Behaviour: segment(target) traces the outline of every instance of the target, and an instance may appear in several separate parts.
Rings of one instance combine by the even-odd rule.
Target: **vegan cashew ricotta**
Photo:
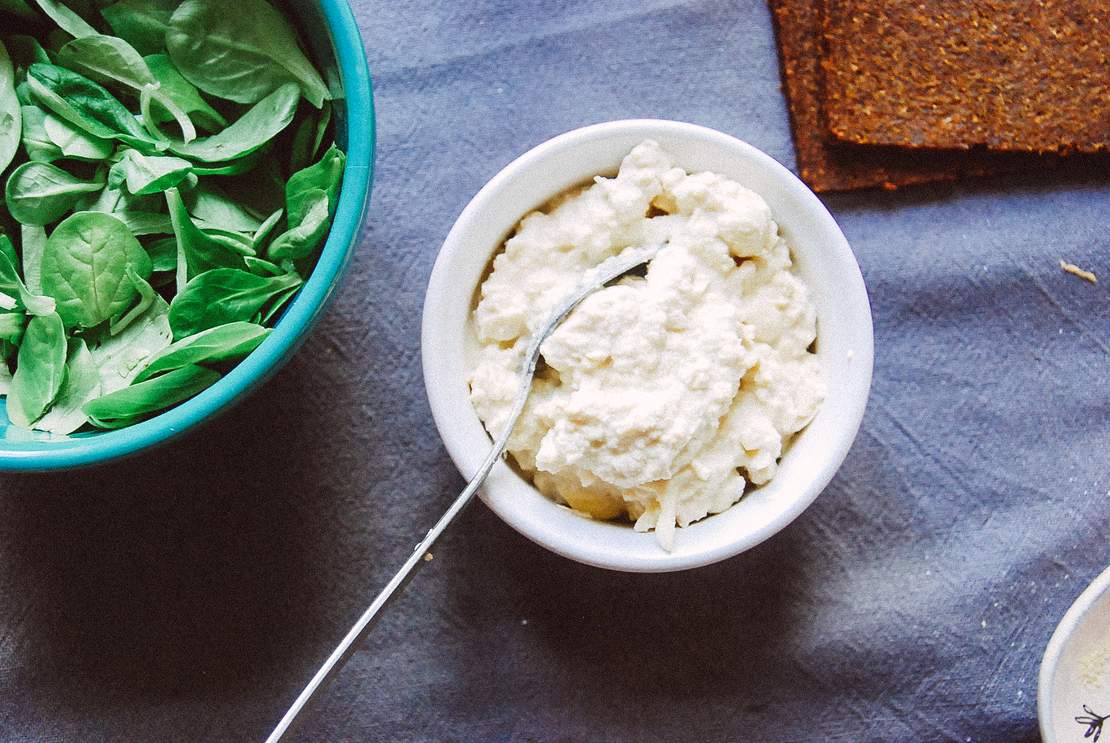
[[[675,528],[724,510],[742,498],[747,485],[768,483],[789,440],[814,417],[826,393],[817,358],[810,350],[816,336],[815,311],[765,200],[732,180],[709,172],[687,173],[656,142],[646,140],[625,157],[616,178],[597,177],[590,186],[573,190],[523,218],[494,261],[473,317],[481,349],[470,379],[472,403],[491,434],[501,433],[518,389],[520,366],[530,338],[560,301],[598,264],[632,246],[664,244],[643,277],[631,276],[588,297],[541,347],[544,365],[536,377],[530,399],[507,445],[512,457],[540,491],[560,503],[598,519],[631,518],[637,530],[653,530],[669,550]]]

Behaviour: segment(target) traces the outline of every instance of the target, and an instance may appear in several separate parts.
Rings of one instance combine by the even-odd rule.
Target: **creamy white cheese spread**
[[[541,347],[545,365],[538,374],[528,403],[508,443],[509,452],[539,490],[558,502],[598,519],[631,518],[639,531],[653,529],[669,550],[675,528],[724,510],[740,499],[748,482],[758,486],[773,478],[784,447],[815,415],[826,393],[816,355],[809,350],[816,337],[815,311],[766,202],[758,194],[718,174],[684,172],[656,142],[646,140],[625,157],[615,178],[597,177],[589,187],[574,189],[524,217],[493,262],[473,318],[482,349],[470,377],[471,400],[491,435],[500,433],[517,393],[522,360],[531,336],[555,308],[600,262],[633,246],[664,244],[643,277],[630,276],[588,297]]]

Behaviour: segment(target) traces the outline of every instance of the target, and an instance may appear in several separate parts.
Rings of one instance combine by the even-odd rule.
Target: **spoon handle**
[[[427,534],[416,546],[401,567],[356,622],[298,696],[266,740],[266,743],[277,743],[291,730],[295,720],[319,689],[326,685],[334,675],[340,669],[377,622],[386,607],[398,596],[412,579],[441,534],[460,512],[465,509],[501,454],[507,442],[508,436],[503,434],[492,449],[476,475]],[[515,416],[506,431],[510,432]],[[530,388],[531,374],[527,380]]]
[[[550,316],[544,326],[535,333],[526,352],[521,371],[521,383],[512,409],[492,448],[478,470],[457,498],[413,550],[399,570],[369,606],[305,687],[267,738],[265,743],[278,743],[292,728],[297,718],[314,696],[341,668],[376,623],[383,611],[412,579],[435,543],[455,517],[467,507],[505,449],[516,422],[524,408],[530,393],[542,343],[582,300],[615,279],[652,259],[662,246],[655,245],[627,251],[600,264],[587,282],[577,288]]]

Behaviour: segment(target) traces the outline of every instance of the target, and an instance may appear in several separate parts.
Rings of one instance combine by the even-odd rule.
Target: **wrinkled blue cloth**
[[[527,542],[479,504],[454,525],[422,573],[307,718],[299,741],[970,741],[1036,742],[1036,675],[1044,645],[1069,603],[1110,560],[1110,237],[1110,179],[1033,175],[825,198],[857,254],[874,305],[876,362],[871,402],[856,444],[830,487],[795,523],[757,549],[712,567],[671,575],[624,575],[577,565]],[[601,2],[357,1],[355,5],[375,79],[380,141],[373,202],[356,261],[326,318],[301,352],[271,383],[234,411],[173,446],[109,467],[64,475],[0,478],[0,738],[6,741],[260,741],[319,664],[463,484],[440,444],[425,400],[419,360],[419,322],[423,293],[437,249],[467,200],[508,161],[556,133],[617,117],[660,117],[696,122],[734,134],[793,166],[793,154],[768,11],[756,0]],[[1095,286],[1059,270],[1061,257],[1107,277]]]

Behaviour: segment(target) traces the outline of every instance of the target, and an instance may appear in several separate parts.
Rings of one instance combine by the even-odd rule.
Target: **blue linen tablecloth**
[[[871,402],[856,444],[828,489],[794,524],[768,542],[725,563],[678,575],[625,575],[579,566],[529,543],[478,504],[449,532],[426,569],[307,719],[299,737],[306,741],[963,741],[1036,742],[1036,673],[1044,646],[1067,605],[1110,560],[1110,293],[1059,270],[1061,257],[1110,278],[1110,178],[1034,174],[891,192],[878,191],[825,198],[858,256],[874,307],[876,362]],[[64,475],[0,479],[0,739],[7,741],[260,741],[335,643],[463,484],[437,438],[425,399],[418,355],[420,304],[436,251],[464,203],[503,165],[543,139],[581,125],[618,118],[659,117],[696,122],[738,136],[793,166],[793,154],[768,11],[758,0],[607,2],[359,2],[355,4],[376,84],[380,146],[372,209],[352,271],[320,328],[286,370],[235,411],[170,448],[104,468]]]

